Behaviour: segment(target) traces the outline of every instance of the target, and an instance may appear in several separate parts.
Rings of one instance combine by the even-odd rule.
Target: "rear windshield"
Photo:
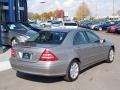
[[[31,38],[26,41],[28,42],[32,42],[40,44],[61,44],[65,38],[67,34],[67,32],[63,32],[51,31],[40,31],[39,34],[34,37]]]
[[[77,26],[77,24],[75,23],[64,23],[65,26]]]

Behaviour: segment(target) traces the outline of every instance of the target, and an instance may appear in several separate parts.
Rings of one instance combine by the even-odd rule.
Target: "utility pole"
[[[97,4],[98,6],[97,0],[95,1],[96,3],[95,2],[96,6],[96,17],[98,17],[98,8]]]

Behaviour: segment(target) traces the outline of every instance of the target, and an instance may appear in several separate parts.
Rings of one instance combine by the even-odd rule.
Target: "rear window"
[[[65,26],[77,26],[77,24],[75,23],[64,23]]]
[[[61,44],[65,38],[67,34],[67,32],[63,32],[51,31],[40,31],[38,36],[37,34],[36,36],[31,38],[26,41],[29,42],[34,42],[40,44]]]

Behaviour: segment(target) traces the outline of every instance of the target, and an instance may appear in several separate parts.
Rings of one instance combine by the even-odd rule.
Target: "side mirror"
[[[101,39],[100,42],[102,44],[107,41],[105,39]]]

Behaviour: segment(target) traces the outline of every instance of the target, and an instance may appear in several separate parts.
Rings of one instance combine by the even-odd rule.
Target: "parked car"
[[[35,22],[23,22],[25,23],[21,23],[28,27],[32,30],[36,31],[37,32],[38,32],[43,28]]]
[[[108,26],[107,32],[111,33],[115,33],[118,28],[120,27],[120,23],[117,24],[109,27]]]
[[[46,21],[44,21],[40,22],[40,26],[44,27],[42,28],[51,27],[51,25],[52,21],[50,20]]]
[[[29,39],[24,43],[18,44],[14,46],[11,50],[11,56],[10,61],[13,69],[14,69],[20,73],[24,72],[25,73],[38,75],[47,76],[64,76],[65,80],[69,81],[73,81],[77,79],[79,75],[79,71],[80,71],[92,65],[102,61],[105,61],[109,63],[113,62],[114,58],[115,47],[114,46],[112,43],[106,40],[101,39],[101,38],[91,31],[80,28],[81,29],[55,29],[40,31],[39,34],[35,35],[36,36]]]
[[[102,31],[103,30],[107,30],[107,28],[113,25],[116,25],[114,23],[108,22],[104,22],[100,24],[99,23],[97,27],[96,25],[94,29],[97,30]]]
[[[61,21],[52,21],[51,27],[52,29],[59,28],[63,27],[63,22]]]
[[[102,21],[94,21],[96,22],[92,22],[94,23],[89,26],[90,28],[90,29],[94,30],[96,26],[99,26],[101,22]]]
[[[90,22],[89,20],[83,20],[85,21],[80,21],[80,22],[79,26],[85,28],[87,28],[87,24],[91,23]]]
[[[16,44],[20,42],[24,42],[31,37],[37,34],[37,32],[36,32],[32,30],[31,30],[23,25],[24,24],[18,23],[8,23],[6,24],[2,24],[0,25],[2,34],[1,33],[2,37],[2,44],[5,45],[9,45],[14,46],[12,45]]]

